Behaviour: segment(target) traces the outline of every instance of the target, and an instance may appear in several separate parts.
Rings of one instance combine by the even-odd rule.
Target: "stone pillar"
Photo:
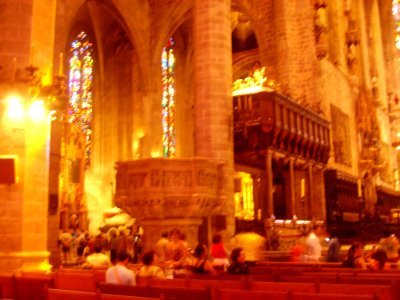
[[[272,152],[267,150],[266,157],[266,180],[267,204],[267,218],[270,218],[272,214],[274,214],[273,192],[273,180],[272,159]]]
[[[48,218],[47,222],[48,226],[48,239],[47,243],[50,254],[49,261],[52,266],[56,268],[61,265],[61,259],[58,241],[60,226],[60,206],[59,183],[61,156],[61,138],[63,130],[62,121],[60,116],[57,116],[57,118],[51,122],[50,158],[49,167],[49,201]]]
[[[290,158],[289,163],[289,169],[290,187],[290,212],[289,216],[292,217],[296,215],[295,196],[295,187],[294,168],[294,159],[292,158]]]
[[[306,218],[307,217],[310,219],[315,217],[315,211],[313,208],[313,207],[316,203],[314,197],[314,188],[316,187],[312,188],[312,187],[314,184],[314,180],[313,176],[314,176],[313,168],[313,164],[311,162],[308,167],[308,180],[306,180],[306,181],[308,187],[306,190],[308,190],[307,209],[308,207],[308,217],[306,214]]]
[[[9,107],[5,104],[4,110],[0,111],[0,119],[2,119],[2,131],[0,135],[2,153],[17,156],[18,160],[16,171],[19,181],[12,185],[0,185],[0,204],[2,208],[2,213],[0,217],[0,238],[3,242],[0,252],[0,270],[35,269],[49,267],[47,260],[48,256],[47,247],[48,169],[48,148],[49,124],[47,116],[43,114],[40,119],[32,119],[27,113],[19,119],[10,118],[6,113]],[[31,99],[21,98],[28,107]]]
[[[233,235],[234,229],[233,172],[234,170],[233,141],[232,98],[231,94],[232,84],[231,24],[231,1],[211,0],[194,0],[194,68],[195,72],[194,129],[195,156],[210,158],[225,162],[224,171],[224,182],[220,188],[221,194],[225,201],[221,209],[227,216],[227,235]]]

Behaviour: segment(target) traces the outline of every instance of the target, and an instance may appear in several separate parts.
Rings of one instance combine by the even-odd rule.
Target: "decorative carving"
[[[350,140],[349,121],[349,117],[334,105],[331,105],[332,136],[335,156],[335,161],[337,162],[351,167],[351,151],[349,142]]]
[[[221,201],[219,183],[222,179],[220,163],[206,159],[195,158],[191,159],[183,159],[171,158],[169,159],[157,158],[123,162],[118,162],[116,166],[117,174],[117,179],[115,203],[131,215],[141,220],[152,219],[177,218],[186,217],[199,218],[208,215]]]
[[[192,178],[192,172],[190,171],[163,171],[162,176],[162,181],[163,187],[188,187],[192,186],[193,179]]]
[[[317,58],[321,59],[327,56],[328,50],[328,43],[327,39],[328,27],[327,19],[326,4],[324,0],[317,0],[315,3],[315,16],[314,23],[317,52]]]

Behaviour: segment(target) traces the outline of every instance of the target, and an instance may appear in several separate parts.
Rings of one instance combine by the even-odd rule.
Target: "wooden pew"
[[[266,299],[271,300],[378,300],[372,295],[354,295],[332,294],[303,293],[295,293],[291,291],[286,292],[274,291],[265,292],[261,291],[247,291],[225,290],[218,290],[217,294],[215,299],[222,300],[262,300]]]
[[[162,279],[148,278],[146,279],[141,279],[137,281],[137,285],[142,286],[172,287],[185,288],[194,288],[221,287],[228,286],[232,289],[248,289],[248,280],[217,280],[195,279],[188,279],[190,278],[182,279]]]
[[[317,287],[317,292],[323,294],[333,294],[338,293],[336,294],[359,295],[379,295],[379,300],[391,300],[393,295],[392,287],[388,285],[365,285],[343,284],[318,284]]]
[[[98,294],[93,292],[77,291],[72,290],[52,289],[48,289],[47,292],[47,300],[98,300],[99,296]]]
[[[316,291],[316,285],[313,283],[301,283],[293,282],[289,283],[283,282],[254,282],[250,285],[252,286],[252,290],[257,291],[275,291],[286,292],[290,290],[294,292],[313,293],[317,292]]]
[[[46,290],[49,288],[53,288],[54,286],[53,278],[49,277],[43,277],[41,278],[21,276],[14,276],[15,299],[24,299],[29,300],[27,299],[46,300]]]
[[[290,294],[290,292],[287,299],[290,300],[376,300],[381,299],[370,295],[356,295],[330,294],[326,294],[304,293],[296,293]]]
[[[0,299],[15,299],[14,279],[14,275],[13,274],[3,273],[4,274],[0,274]]]
[[[150,297],[150,290],[149,286],[133,286],[114,284],[103,283],[99,283],[98,285],[99,291],[103,294],[109,294],[124,295],[133,296],[146,297]]]
[[[211,290],[208,288],[190,288],[164,287],[150,286],[150,297],[159,298],[163,296],[167,299],[184,300],[206,300],[211,299]]]
[[[100,300],[156,300],[161,298],[140,297],[136,296],[135,296],[113,295],[109,294],[100,294]]]
[[[215,293],[214,299],[217,300],[262,300],[266,299],[271,300],[288,300],[288,293],[286,292],[274,292],[252,291],[242,291],[234,290],[218,289]]]
[[[89,292],[96,292],[97,287],[97,283],[96,278],[93,272],[88,273],[84,272],[70,272],[58,271],[55,275],[55,286],[57,289],[70,290],[82,291]]]

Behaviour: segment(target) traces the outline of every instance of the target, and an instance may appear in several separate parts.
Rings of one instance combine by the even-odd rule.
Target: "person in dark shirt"
[[[227,270],[228,275],[229,274],[248,274],[250,273],[248,265],[245,261],[246,257],[244,252],[242,248],[238,247],[238,248],[233,249],[230,256],[231,262]]]
[[[208,254],[207,249],[205,245],[199,245],[195,248],[194,255],[195,257],[192,268],[192,272],[196,274],[207,274],[216,275],[216,272],[213,267],[211,263],[207,258]]]

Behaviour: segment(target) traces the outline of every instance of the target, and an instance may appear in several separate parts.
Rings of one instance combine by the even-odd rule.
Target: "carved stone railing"
[[[222,163],[203,158],[151,158],[131,161],[121,161],[116,163],[116,169],[117,173],[115,203],[119,207],[123,209],[132,216],[140,220],[152,219],[183,218],[200,218],[208,215],[222,201],[220,196],[222,177],[221,173]]]
[[[326,163],[329,157],[330,145],[330,135],[329,122],[313,111],[297,103],[291,99],[276,92],[261,92],[256,94],[237,96],[233,98],[234,110],[235,154],[247,152],[265,150],[269,148],[284,152],[308,159],[314,160],[319,162]]]

